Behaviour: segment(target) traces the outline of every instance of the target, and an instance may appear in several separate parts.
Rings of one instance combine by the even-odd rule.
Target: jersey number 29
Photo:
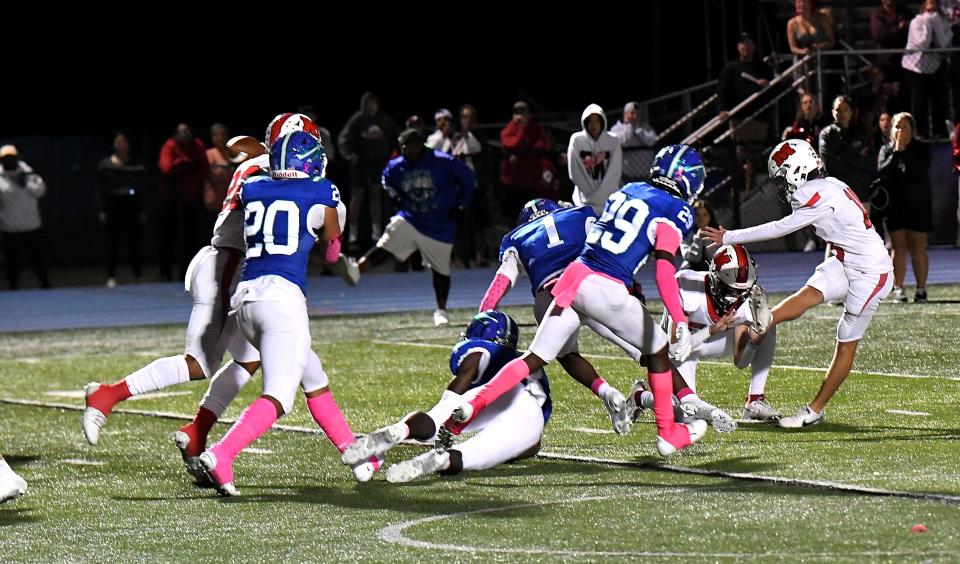
[[[627,250],[636,238],[649,213],[649,208],[643,200],[637,199],[627,199],[627,195],[622,192],[616,192],[611,196],[601,217],[597,222],[606,224],[607,229],[601,229],[595,226],[590,232],[587,238],[587,244],[596,244],[598,239],[602,248],[613,254],[619,254]],[[630,212],[634,213],[628,219]]]

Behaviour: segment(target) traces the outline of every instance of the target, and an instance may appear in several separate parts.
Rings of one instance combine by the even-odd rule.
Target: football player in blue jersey
[[[522,209],[518,218],[518,226],[504,236],[500,249],[501,265],[482,300],[479,310],[495,309],[503,297],[515,284],[521,272],[529,275],[534,301],[534,315],[539,324],[552,299],[550,289],[564,270],[582,252],[588,232],[598,217],[590,206],[564,207],[552,200],[540,198],[529,201]],[[630,431],[632,418],[623,394],[604,380],[590,363],[579,354],[578,332],[574,332],[558,354],[558,361],[569,374],[601,399],[610,417],[615,431],[622,435]],[[638,360],[639,352],[593,321],[586,321],[590,326],[623,347]]]
[[[395,203],[399,211],[391,219],[379,241],[357,262],[348,259],[346,266],[347,275],[355,284],[368,266],[379,264],[392,255],[399,261],[405,261],[415,250],[421,253],[424,265],[431,269],[437,306],[433,316],[435,325],[448,324],[446,305],[451,283],[450,264],[458,212],[470,204],[477,181],[472,170],[454,157],[425,146],[422,134],[417,129],[406,129],[399,137],[401,155],[389,162],[383,173],[383,186]]]
[[[405,482],[431,473],[456,474],[464,471],[487,469],[508,461],[532,457],[539,451],[541,435],[552,410],[549,385],[546,374],[541,370],[516,385],[494,401],[483,414],[465,427],[464,432],[477,432],[468,440],[452,448],[452,438],[442,426],[456,406],[470,398],[505,365],[520,356],[516,349],[519,335],[517,325],[511,317],[499,311],[489,310],[477,314],[461,336],[462,340],[452,348],[450,367],[453,377],[437,404],[427,412],[414,412],[398,422],[361,437],[344,452],[341,460],[348,465],[382,455],[402,441],[411,438],[421,441],[432,441],[440,433],[437,447],[412,459],[395,464],[387,469],[386,477],[389,482]]]
[[[222,495],[236,495],[233,476],[233,462],[238,453],[268,430],[278,418],[291,410],[297,386],[303,387],[311,413],[342,451],[353,441],[353,435],[329,391],[326,373],[319,389],[306,389],[303,378],[312,349],[304,290],[309,253],[321,236],[328,241],[340,236],[345,217],[337,188],[325,177],[326,157],[318,139],[304,132],[297,131],[276,139],[270,150],[270,176],[251,177],[242,187],[240,198],[245,214],[246,259],[241,280],[231,300],[232,311],[244,335],[261,353],[264,393],[247,408],[223,438],[200,455],[199,463]]]
[[[592,319],[644,354],[654,398],[654,411],[658,433],[657,450],[662,456],[668,456],[699,440],[706,431],[707,422],[675,423],[672,403],[673,382],[667,335],[654,321],[644,306],[630,294],[636,272],[652,255],[656,262],[656,282],[665,307],[675,321],[677,343],[675,358],[682,363],[690,354],[690,333],[679,295],[674,261],[681,239],[693,226],[693,212],[690,204],[704,186],[705,170],[696,150],[684,145],[670,145],[660,150],[655,158],[649,182],[629,183],[609,198],[603,213],[592,227],[580,256],[566,268],[551,289],[552,301],[527,352],[520,358],[507,364],[475,397],[455,410],[448,425],[455,435],[502,393],[555,359],[569,339],[587,319]]]

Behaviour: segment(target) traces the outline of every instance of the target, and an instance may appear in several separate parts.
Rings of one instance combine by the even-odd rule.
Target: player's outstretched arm
[[[506,252],[503,257],[501,265],[481,301],[479,308],[480,312],[490,309],[496,309],[501,299],[508,293],[515,283],[519,274],[518,261],[516,254],[512,252]]]
[[[680,245],[680,233],[674,226],[663,222],[658,222],[655,234],[654,253],[656,260],[656,284],[665,308],[674,322],[677,339],[675,358],[681,362],[687,358],[691,351],[690,333],[687,324],[687,316],[683,309],[678,284],[675,277],[676,271],[674,264],[675,257]]]

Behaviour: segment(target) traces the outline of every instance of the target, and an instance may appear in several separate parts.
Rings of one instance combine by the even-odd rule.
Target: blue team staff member
[[[702,189],[705,171],[697,152],[686,145],[671,145],[661,150],[655,158],[650,182],[629,183],[609,198],[602,215],[592,227],[580,256],[566,268],[551,291],[553,297],[529,349],[522,357],[509,363],[469,401],[456,409],[449,424],[452,432],[457,433],[489,404],[517,383],[555,359],[569,339],[587,319],[592,319],[644,354],[654,397],[654,412],[658,431],[657,448],[662,455],[669,455],[701,439],[707,424],[700,419],[688,424],[676,424],[672,407],[672,367],[668,354],[668,338],[641,303],[630,295],[636,271],[653,255],[655,261],[657,286],[665,307],[676,321],[677,349],[675,356],[680,363],[690,355],[691,344],[687,318],[682,308],[673,262],[683,237],[693,226],[693,211],[689,204]]]
[[[421,133],[415,129],[406,129],[399,137],[401,156],[391,160],[383,172],[382,181],[383,187],[394,201],[399,211],[392,217],[381,238],[357,263],[347,261],[348,276],[355,282],[360,279],[360,274],[369,264],[378,265],[391,255],[400,261],[406,260],[413,252],[419,251],[423,258],[423,263],[432,270],[437,309],[433,314],[436,326],[449,323],[445,309],[450,287],[450,264],[458,211],[464,209],[471,202],[476,183],[475,175],[467,166],[448,154],[426,147]]]
[[[479,417],[466,427],[465,433],[477,432],[470,439],[453,447],[452,436],[441,427],[461,402],[469,399],[507,363],[517,358],[518,327],[511,317],[499,311],[489,310],[476,315],[452,350],[449,367],[453,377],[437,404],[427,412],[416,411],[398,422],[361,437],[344,452],[342,459],[346,465],[351,459],[362,462],[372,457],[379,457],[408,437],[426,442],[438,437],[437,448],[389,467],[385,478],[391,482],[404,482],[432,473],[457,474],[463,471],[488,469],[508,461],[533,457],[539,450],[543,429],[552,412],[549,383],[545,372],[539,371],[515,386],[496,401]]]

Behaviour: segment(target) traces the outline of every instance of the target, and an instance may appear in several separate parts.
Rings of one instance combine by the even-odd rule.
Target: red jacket
[[[960,175],[960,124],[958,124],[955,130],[952,142],[953,168],[954,173]]]
[[[519,126],[511,120],[501,132],[500,137],[503,149],[500,171],[500,182],[506,186],[522,188],[532,192],[540,190],[544,183],[543,177],[544,165],[545,158],[550,147],[550,140],[545,129],[539,124],[529,119],[525,126]],[[514,162],[511,162],[511,156],[515,156]]]
[[[174,138],[170,138],[162,145],[158,164],[160,172],[160,192],[161,196],[171,197],[178,194],[182,202],[201,203],[205,185],[209,172],[209,166],[206,155],[206,148],[202,141],[195,139],[193,145],[183,149]]]

